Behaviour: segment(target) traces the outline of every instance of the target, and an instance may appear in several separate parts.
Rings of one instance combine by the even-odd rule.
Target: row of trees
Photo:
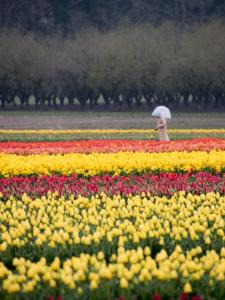
[[[100,97],[106,107],[130,107],[134,105],[140,106],[144,103],[150,106],[161,104],[176,105],[194,105],[199,108],[210,106],[225,107],[225,23],[219,20],[200,25],[192,25],[187,28],[179,27],[169,21],[157,27],[153,26],[148,23],[139,25],[127,24],[116,28],[105,33],[96,29],[89,27],[78,32],[72,37],[64,38],[59,34],[39,38],[31,33],[21,35],[18,31],[8,30],[0,32],[0,103],[3,108],[17,105],[24,106],[31,106],[30,98],[33,94],[34,106],[62,106],[66,104],[73,105],[78,102],[82,108],[88,104],[92,107],[99,105]]]
[[[44,33],[52,33],[60,30],[64,35],[68,35],[77,31],[86,26],[94,26],[95,28],[107,30],[114,28],[120,24],[122,20],[126,19],[136,24],[147,22],[158,26],[161,23],[167,21],[173,21],[177,24],[183,25],[193,23],[203,23],[214,17],[225,17],[225,0],[156,0],[109,0],[105,1],[101,0],[32,0],[0,0],[0,28],[18,28],[23,31],[30,31]]]

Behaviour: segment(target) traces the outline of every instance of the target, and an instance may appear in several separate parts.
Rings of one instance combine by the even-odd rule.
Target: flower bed
[[[40,155],[29,155],[25,156],[10,154],[0,154],[0,176],[5,177],[20,176],[61,174],[64,175],[79,174],[85,176],[90,176],[107,173],[114,175],[136,173],[134,174],[139,174],[143,172],[180,172],[208,170],[210,171],[223,172],[225,168],[225,151],[218,151],[207,152],[203,151],[189,152],[154,153],[135,152],[102,153],[80,154],[81,153],[60,155],[61,154],[51,155],[44,154]]]
[[[31,142],[50,141],[59,141],[90,140],[100,140],[105,139],[111,141],[115,139],[146,140],[158,140],[158,132],[151,129],[131,129],[125,130],[111,129],[103,130],[97,129],[82,130],[78,129],[76,130],[0,130],[0,141],[4,142],[9,141]],[[180,140],[198,138],[219,138],[225,139],[225,129],[169,129],[168,131],[171,140]]]
[[[32,197],[45,196],[49,191],[53,192],[57,191],[58,195],[72,195],[76,196],[81,195],[87,197],[97,194],[105,193],[110,196],[117,195],[122,195],[126,197],[130,195],[139,195],[143,193],[162,196],[162,195],[171,196],[175,193],[180,191],[184,191],[199,195],[203,193],[218,192],[221,194],[225,194],[225,174],[221,175],[216,175],[206,172],[199,172],[195,174],[191,173],[180,174],[174,173],[161,173],[157,175],[149,174],[121,176],[111,176],[107,175],[99,176],[93,176],[89,178],[82,178],[76,175],[68,176],[60,176],[56,175],[50,176],[39,176],[3,178],[0,178],[0,191],[4,197],[4,200],[12,195],[19,198],[25,193]]]
[[[225,175],[225,161],[224,140],[208,139],[163,143],[148,141],[95,141],[48,143],[0,143],[0,299],[7,300],[19,299],[48,300],[129,300],[206,300],[225,300]]]
[[[49,193],[48,197],[37,198],[33,200],[27,196],[23,196],[22,201],[12,197],[2,204],[0,217],[1,229],[0,258],[1,290],[10,293],[31,293],[43,288],[43,294],[53,293],[56,286],[65,299],[72,299],[74,293],[89,295],[93,299],[109,299],[118,294],[147,296],[156,293],[160,293],[162,297],[178,297],[182,290],[187,293],[192,292],[214,297],[225,292],[223,288],[225,272],[224,264],[225,256],[224,239],[224,218],[225,196],[213,193],[203,194],[199,196],[182,192],[171,197],[132,196],[126,199],[120,196],[109,197],[104,194],[91,197],[58,197],[56,193]],[[13,270],[6,267],[12,262]],[[215,287],[222,289],[222,293],[218,291]],[[209,287],[205,288],[208,281]]]
[[[103,140],[91,140],[89,141],[85,140],[69,142],[29,142],[31,143],[23,142],[4,142],[0,143],[0,152],[25,155],[26,154],[40,154],[44,153],[53,154],[59,153],[63,154],[68,153],[90,153],[94,152],[109,153],[113,153],[121,151],[146,152],[162,152],[185,151],[189,152],[194,151],[206,151],[208,152],[215,149],[220,150],[225,150],[225,140],[221,139],[211,138],[200,138],[202,139],[185,140],[165,142],[161,142],[150,140]]]
[[[0,134],[41,134],[48,135],[52,134],[56,135],[67,134],[74,134],[95,133],[109,134],[113,133],[143,133],[147,132],[148,133],[153,133],[155,129],[74,129],[58,130],[60,129],[54,130],[49,129],[31,130],[14,130],[9,129],[5,130],[0,130]],[[171,133],[192,133],[190,134],[199,133],[203,134],[206,133],[225,133],[225,129],[169,129],[168,131]]]

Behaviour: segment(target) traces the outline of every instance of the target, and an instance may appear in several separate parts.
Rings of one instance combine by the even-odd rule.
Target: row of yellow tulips
[[[76,198],[72,195],[67,198],[57,196],[57,192],[49,193],[48,197],[32,199],[25,194],[20,201],[12,197],[5,202],[1,203],[0,220],[0,260],[12,259],[11,255],[28,255],[29,257],[37,255],[36,248],[41,247],[46,248],[46,253],[54,250],[55,255],[60,254],[62,249],[66,253],[78,254],[85,250],[91,252],[109,248],[107,253],[112,254],[117,247],[136,247],[140,245],[156,245],[165,247],[170,251],[176,243],[183,245],[186,249],[197,245],[202,246],[206,249],[220,249],[225,241],[224,227],[225,207],[225,196],[214,193],[203,194],[199,196],[181,192],[170,197],[160,197],[148,195],[136,196],[131,196],[125,199],[120,196],[109,197],[104,194],[88,198],[80,196]],[[14,248],[13,254],[10,249]]]
[[[182,152],[160,153],[147,153],[141,152],[137,153],[129,152],[107,153],[101,153],[81,154],[77,153],[61,155],[60,154],[52,155],[28,155],[26,156],[0,153],[0,177],[9,177],[23,175],[42,175],[59,174],[70,175],[75,173],[87,176],[92,176],[98,174],[108,173],[117,175],[120,174],[125,174],[147,172],[164,172],[171,171],[179,172],[206,170],[214,170],[219,172],[224,170],[225,166],[225,151],[213,151],[209,152],[199,151],[194,152]]]
[[[53,135],[62,134],[84,134],[88,133],[93,134],[111,134],[115,133],[119,134],[119,133],[123,134],[128,133],[151,133],[155,132],[154,129],[78,129],[56,130],[47,129],[33,130],[19,130],[9,129],[7,130],[0,130],[0,134],[44,134],[49,135],[49,134]],[[169,129],[168,131],[171,133],[225,133],[225,129]]]
[[[87,293],[88,290],[95,290],[99,289],[101,293],[104,293],[104,289],[125,290],[129,288],[139,293],[143,292],[144,288],[148,287],[148,293],[158,288],[156,282],[169,282],[171,287],[174,282],[177,288],[186,293],[192,293],[192,284],[197,292],[202,285],[208,292],[215,285],[219,283],[222,285],[225,278],[225,247],[218,253],[213,250],[204,254],[200,246],[184,252],[178,245],[170,255],[163,249],[153,258],[148,247],[143,248],[139,247],[135,250],[126,250],[122,247],[119,248],[117,253],[111,256],[107,263],[103,251],[93,255],[85,254],[67,259],[63,262],[57,257],[49,264],[43,256],[36,262],[31,262],[30,260],[22,258],[15,258],[13,261],[14,271],[9,270],[4,263],[0,262],[0,289],[9,293],[30,293],[34,290],[60,287],[64,291],[67,289],[79,294]],[[163,293],[171,296],[172,291],[169,289]]]
[[[111,198],[103,193],[88,198],[80,196],[76,198],[72,195],[68,197],[59,197],[57,192],[53,193],[49,192],[46,197],[32,199],[25,195],[20,199],[12,197],[1,203],[0,216],[0,295],[10,299],[32,297],[36,299],[45,299],[56,290],[66,299],[74,299],[74,293],[77,299],[86,299],[90,294],[93,299],[110,299],[119,294],[134,295],[138,292],[143,297],[159,292],[163,296],[177,299],[181,292],[200,294],[206,299],[224,299],[225,260],[224,234],[225,210],[225,197],[217,193],[194,195],[183,191],[170,197],[158,197],[143,193],[138,196],[130,196],[123,198],[118,195]]]

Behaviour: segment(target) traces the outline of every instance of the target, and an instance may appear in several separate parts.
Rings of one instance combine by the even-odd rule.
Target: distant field
[[[114,112],[109,113],[105,112],[52,112],[0,112],[0,130],[17,129],[17,130],[34,129],[51,129],[55,130],[74,129],[83,129],[81,133],[72,133],[62,134],[58,131],[57,135],[50,133],[38,133],[34,132],[29,134],[22,132],[9,133],[9,132],[0,133],[0,141],[54,141],[90,139],[158,139],[158,133],[154,131],[136,132],[120,132],[114,133],[94,132],[87,132],[85,129],[154,129],[155,125],[155,121],[151,114],[152,113]],[[173,118],[168,125],[169,129],[225,129],[225,113],[174,113]],[[225,138],[225,132],[193,132],[188,131],[184,132],[169,132],[169,135],[172,140],[181,139],[187,139],[209,137]]]
[[[155,121],[150,112],[70,112],[59,111],[41,112],[5,111],[7,112],[0,111],[0,128],[3,129],[134,129],[152,129],[155,125]],[[167,126],[170,128],[187,129],[192,128],[201,128],[208,129],[212,128],[225,129],[225,112],[220,113],[173,113],[173,117]]]

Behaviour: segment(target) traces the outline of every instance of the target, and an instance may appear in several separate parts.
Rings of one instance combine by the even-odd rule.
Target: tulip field
[[[199,138],[178,139],[167,142],[130,137],[135,131],[129,130],[127,138],[79,139],[79,131],[74,139],[61,139],[42,138],[49,135],[57,136],[57,131],[45,132],[33,132],[36,138],[28,140],[29,132],[24,132],[25,139],[9,139],[15,132],[3,132],[8,140],[0,142],[0,300],[7,300],[93,300],[225,300],[225,146],[224,131],[221,130],[222,137],[215,137],[206,132]],[[37,138],[41,133],[42,139]]]

